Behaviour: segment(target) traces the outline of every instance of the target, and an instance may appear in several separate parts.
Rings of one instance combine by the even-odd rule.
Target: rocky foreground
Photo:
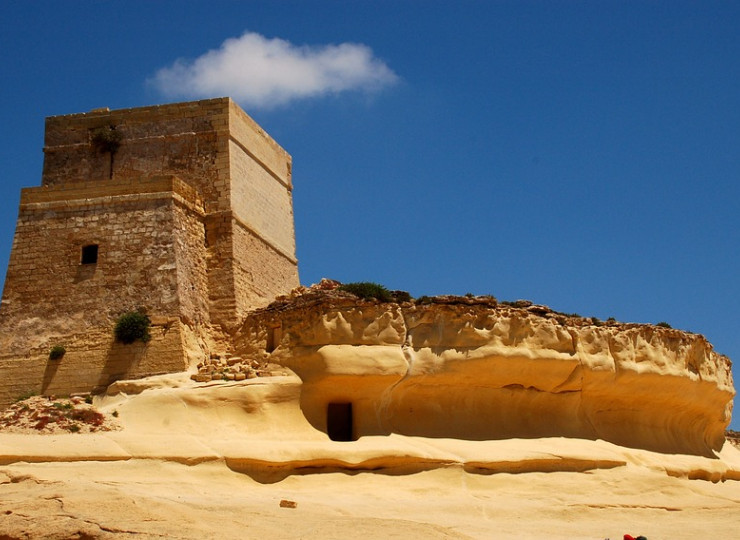
[[[300,407],[302,381],[295,375],[255,378],[250,380],[197,383],[185,375],[122,382],[107,395],[94,398],[94,409],[117,422],[118,429],[88,433],[58,432],[46,435],[0,432],[0,538],[114,538],[135,535],[141,538],[342,538],[358,534],[368,538],[620,538],[626,533],[654,538],[686,538],[698,534],[730,539],[736,531],[740,494],[740,452],[729,443],[711,457],[661,453],[623,447],[603,441],[558,437],[481,441],[399,435],[364,436],[353,442],[333,442],[307,422]]]

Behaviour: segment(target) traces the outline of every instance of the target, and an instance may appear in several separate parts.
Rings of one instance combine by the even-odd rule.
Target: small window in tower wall
[[[82,247],[81,258],[81,264],[96,264],[98,259],[98,245],[95,244],[91,245],[87,245]]]

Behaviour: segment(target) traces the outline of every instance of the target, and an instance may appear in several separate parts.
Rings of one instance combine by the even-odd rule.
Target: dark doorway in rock
[[[279,346],[282,336],[282,328],[279,326],[274,326],[267,329],[266,352],[271,353],[274,351],[277,346]]]
[[[327,409],[327,433],[331,440],[336,441],[354,441],[354,437],[352,403],[329,403]]]

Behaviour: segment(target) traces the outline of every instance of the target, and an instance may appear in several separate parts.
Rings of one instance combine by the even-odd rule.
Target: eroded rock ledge
[[[250,316],[234,338],[234,355],[263,358],[293,370],[302,379],[301,408],[311,424],[324,432],[328,429],[327,408],[330,403],[352,403],[353,437],[395,433],[428,437],[447,437],[473,440],[562,436],[604,440],[624,446],[665,452],[712,455],[724,445],[724,432],[730,420],[734,392],[730,359],[715,352],[703,336],[651,325],[609,323],[557,313],[542,305],[499,305],[494,298],[438,297],[422,303],[365,301],[327,286],[301,290]]]

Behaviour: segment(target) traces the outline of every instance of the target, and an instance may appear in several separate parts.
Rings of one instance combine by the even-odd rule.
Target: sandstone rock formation
[[[347,296],[310,293],[260,312],[235,338],[244,355],[234,351],[202,365],[225,370],[252,360],[267,368],[259,376],[239,381],[223,377],[201,382],[184,373],[118,381],[92,400],[94,409],[116,424],[114,430],[72,430],[55,418],[39,430],[14,418],[0,424],[0,538],[115,538],[135,534],[142,538],[242,538],[326,538],[410,536],[428,538],[619,538],[626,532],[639,532],[650,538],[734,537],[740,500],[740,451],[730,444],[706,456],[657,452],[575,437],[536,437],[549,426],[527,414],[539,403],[497,401],[531,430],[518,439],[476,440],[486,433],[497,436],[518,426],[512,421],[497,432],[494,422],[505,417],[479,397],[527,391],[557,405],[560,397],[543,352],[536,353],[531,328],[547,328],[546,320],[562,318],[564,330],[580,337],[594,321],[565,318],[536,306],[537,319],[524,309],[498,308],[491,299],[441,298],[429,305],[371,303]],[[467,372],[463,346],[442,348],[454,327],[471,344],[485,321],[499,321],[511,336],[515,320],[529,320],[530,331],[517,333],[517,343],[525,343],[533,355],[509,360],[524,371],[486,369],[506,362],[470,360],[479,377]],[[355,405],[353,443],[329,441],[325,402],[348,398]],[[86,401],[33,399],[26,414],[58,412],[65,417],[86,406]],[[526,376],[551,392],[501,387],[502,382]],[[405,332],[430,346],[414,348],[403,369]],[[564,406],[551,413],[540,406],[540,413],[565,424],[557,415],[578,414]],[[677,425],[672,433],[697,440],[689,426]],[[423,406],[426,419],[413,424],[412,410]],[[326,337],[342,336],[345,344],[321,346]],[[434,315],[443,313],[444,330],[433,329]],[[615,325],[601,328],[630,336],[629,328]],[[645,417],[655,420],[648,409],[656,402],[643,402]],[[472,396],[470,403],[458,383],[464,382]],[[461,426],[444,424],[450,418],[466,422]],[[666,439],[667,427],[658,426],[659,437]],[[630,447],[646,441],[632,437]],[[536,361],[542,369],[523,368]],[[305,343],[289,351],[288,344]],[[523,348],[513,343],[504,350]],[[283,367],[269,361],[283,359]],[[362,344],[382,340],[382,345]]]
[[[524,302],[521,307],[497,304],[494,298],[439,297],[426,303],[383,303],[358,299],[347,293],[314,290],[303,290],[251,315],[233,341],[236,356],[266,359],[292,369],[302,380],[301,407],[309,422],[320,431],[331,429],[327,411],[329,404],[351,404],[352,438],[392,433],[429,437],[446,437],[473,440],[562,436],[605,440],[624,446],[665,452],[710,455],[724,445],[724,433],[730,419],[734,391],[729,359],[716,353],[703,336],[651,325],[602,323],[594,319],[570,317]]]

